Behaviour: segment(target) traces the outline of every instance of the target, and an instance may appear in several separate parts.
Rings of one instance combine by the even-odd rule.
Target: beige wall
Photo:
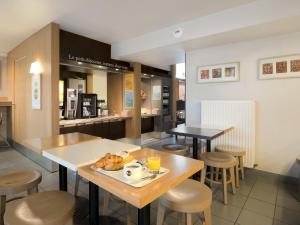
[[[7,71],[7,62],[6,57],[0,56],[0,97],[7,97],[8,95],[8,88]]]
[[[107,73],[106,71],[94,70],[93,73],[88,76],[88,89],[89,93],[93,93],[97,94],[97,98],[105,100],[107,104]]]
[[[10,52],[8,54],[8,77],[12,90],[13,102],[15,105],[13,108],[13,139],[18,142],[22,142],[25,138],[42,137],[50,136],[59,133],[58,120],[58,92],[59,70],[59,27],[55,24],[50,24],[27,39]],[[39,61],[42,67],[41,82],[41,110],[33,110],[31,104],[31,79],[32,75],[29,72],[31,63],[35,61]]]
[[[257,104],[256,120],[256,161],[259,169],[280,174],[286,174],[297,177],[299,169],[295,162],[296,157],[300,154],[300,78],[290,79],[266,80],[257,80],[257,60],[260,58],[285,55],[300,53],[300,33],[293,33],[293,34],[232,44],[224,46],[215,47],[187,52],[186,57],[187,86],[186,90],[187,102],[187,120],[189,123],[196,122],[200,122],[200,100],[246,100],[248,99],[255,100]],[[225,63],[228,62],[240,62],[240,82],[205,84],[196,84],[196,77],[197,67],[201,65],[209,65]]]

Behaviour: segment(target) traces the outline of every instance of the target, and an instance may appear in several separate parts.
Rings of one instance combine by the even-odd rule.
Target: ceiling
[[[63,29],[89,37],[107,43],[112,43],[132,38],[147,33],[175,24],[221,11],[227,9],[252,2],[255,0],[191,0],[187,1],[177,0],[84,0],[0,0],[0,28],[1,32],[0,39],[0,53],[6,53],[32,34],[40,29],[47,24],[53,21],[59,24]]]

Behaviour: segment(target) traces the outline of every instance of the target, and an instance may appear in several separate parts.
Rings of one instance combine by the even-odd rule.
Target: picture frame
[[[39,74],[34,74],[31,79],[32,83],[32,109],[39,110],[41,109],[41,75]]]
[[[300,76],[300,54],[293,54],[295,55],[278,56],[274,57],[264,58],[258,60],[258,79],[263,80],[274,79],[295,78],[299,78]]]
[[[240,63],[238,62],[234,62],[232,63],[228,63],[215,65],[203,66],[199,66],[197,70],[197,82],[200,83],[209,83],[224,82],[228,82],[239,81],[239,71]]]

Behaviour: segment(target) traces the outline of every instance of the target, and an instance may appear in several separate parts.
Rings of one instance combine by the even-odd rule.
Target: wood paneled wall
[[[108,73],[107,80],[107,99],[109,113],[114,114],[114,113],[121,114],[121,113],[123,109],[123,74],[112,73]]]
[[[59,67],[59,27],[57,24],[51,23],[27,39],[10,52],[8,54],[8,78],[11,88],[11,92],[13,104],[13,114],[12,118],[13,122],[13,140],[20,143],[26,138],[45,137],[58,134],[59,132],[59,115],[58,111],[59,103],[58,95]],[[31,63],[35,61],[39,61],[42,67],[41,82],[41,110],[33,110],[31,103],[31,79],[32,75],[29,72]]]

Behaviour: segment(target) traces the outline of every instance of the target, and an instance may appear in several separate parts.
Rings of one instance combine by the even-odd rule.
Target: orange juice
[[[147,160],[148,169],[151,171],[156,171],[158,172],[160,168],[160,157],[158,156],[151,156],[153,157],[148,157]]]

